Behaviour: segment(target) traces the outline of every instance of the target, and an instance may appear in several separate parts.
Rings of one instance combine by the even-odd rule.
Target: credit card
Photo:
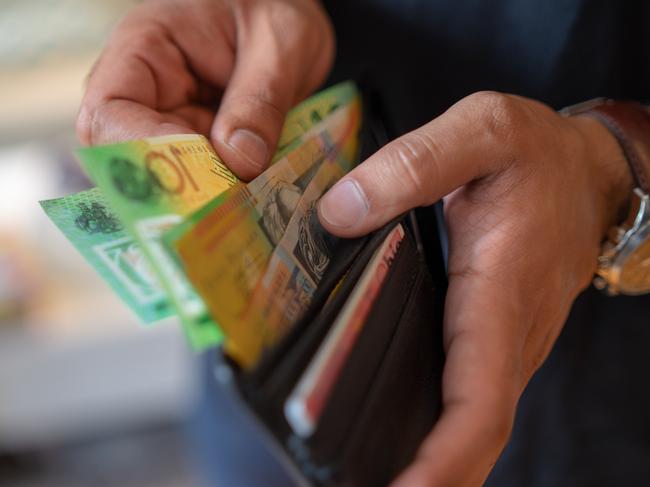
[[[347,359],[353,349],[361,331],[381,289],[397,251],[406,234],[401,224],[393,229],[374,254],[335,321],[309,365],[286,400],[284,409],[285,417],[296,435],[304,438],[308,437],[314,432],[329,397]]]

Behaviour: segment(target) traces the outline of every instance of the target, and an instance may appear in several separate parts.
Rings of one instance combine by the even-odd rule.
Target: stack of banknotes
[[[79,149],[80,163],[97,187],[80,193],[40,202],[46,213],[103,278],[144,323],[153,323],[165,317],[177,315],[193,348],[200,350],[222,343],[231,357],[244,367],[255,365],[262,353],[284,335],[309,304],[329,261],[327,236],[318,223],[315,208],[319,197],[347,172],[357,160],[361,109],[357,90],[353,83],[344,83],[328,89],[303,102],[288,114],[274,159],[268,169],[252,181],[244,184],[228,169],[203,135],[172,135]]]

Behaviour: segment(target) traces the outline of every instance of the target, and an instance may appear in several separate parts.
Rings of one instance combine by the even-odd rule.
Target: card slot
[[[442,337],[443,294],[434,288],[428,271],[422,269],[396,332],[362,408],[340,454],[339,473],[350,485],[386,485],[412,461],[421,442],[433,427],[441,411],[442,375],[444,360]]]
[[[324,415],[319,425],[320,437],[313,436],[307,443],[297,443],[295,436],[289,443],[302,457],[303,471],[318,472],[319,476],[311,478],[319,485],[385,485],[405,467],[412,458],[425,435],[430,431],[440,411],[441,381],[444,358],[441,329],[445,289],[434,288],[430,275],[420,255],[416,254],[416,266],[400,264],[404,269],[415,270],[412,286],[404,291],[406,299],[397,319],[387,348],[381,355],[381,360],[368,388],[364,391],[361,403],[355,408],[346,397],[331,398],[331,411],[354,411],[354,416],[343,422],[327,421]],[[366,329],[376,331],[379,326],[371,320],[387,320],[381,296],[378,307],[369,318]],[[361,356],[364,350],[355,350],[356,356]],[[339,401],[338,407],[333,406],[334,401]],[[351,424],[346,428],[342,423]]]
[[[444,295],[447,287],[446,256],[446,230],[444,222],[444,206],[442,201],[431,206],[418,208],[413,211],[417,220],[423,247],[426,251],[422,253],[433,281],[437,287],[437,291]]]
[[[313,435],[305,441],[312,454],[312,460],[317,464],[327,464],[340,453],[341,447],[359,412],[392,339],[408,300],[421,262],[418,256],[411,236],[408,233],[398,250],[385,282],[360,333],[352,353],[348,358],[332,391]]]

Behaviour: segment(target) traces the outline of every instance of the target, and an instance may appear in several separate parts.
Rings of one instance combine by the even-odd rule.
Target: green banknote
[[[111,211],[101,193],[96,187],[76,194],[56,199],[41,201],[41,206],[50,218],[91,265],[119,296],[137,315],[143,322],[148,323],[173,315],[174,311],[147,261],[143,256],[140,246],[126,231],[117,216]]]
[[[187,214],[194,211],[238,181],[218,158],[205,138],[192,135],[182,135],[147,139],[80,150],[80,157],[85,168],[101,189],[92,189],[92,195],[114,211],[113,217],[123,222],[122,237],[130,240],[131,249],[138,249],[142,264],[150,263],[146,276],[153,282],[160,281],[165,292],[158,287],[160,298],[153,308],[167,311],[158,314],[146,311],[137,304],[140,294],[131,297],[133,286],[123,285],[123,273],[118,267],[105,265],[103,260],[87,258],[92,264],[146,323],[173,313],[171,307],[176,309],[184,325],[189,339],[194,348],[201,349],[220,342],[221,334],[210,317],[203,302],[178,266],[178,261],[160,243],[160,235],[183,220]],[[287,117],[273,162],[277,161],[300,145],[304,134],[342,104],[348,103],[357,93],[355,85],[348,82],[334,86],[304,101],[291,111]],[[73,213],[60,213],[56,221],[44,202],[44,208],[63,232],[84,255],[94,255],[88,248],[88,240],[80,240],[76,233]],[[77,201],[84,198],[86,192],[57,199],[57,206],[74,208]],[[105,234],[96,234],[96,238],[105,238]]]
[[[327,116],[343,105],[351,103],[360,94],[354,82],[347,81],[335,85],[316,94],[305,100],[290,111],[286,118],[273,161],[279,160],[301,143],[303,135],[319,123]]]
[[[78,153],[82,164],[128,232],[140,245],[144,254],[173,304],[183,324],[188,338],[194,349],[201,349],[219,342],[221,333],[210,319],[202,300],[195,292],[179,266],[162,245],[160,238],[164,231],[183,221],[184,217],[195,211],[238,181],[220,160],[207,140],[200,135],[172,135],[144,139],[118,144],[80,149]]]

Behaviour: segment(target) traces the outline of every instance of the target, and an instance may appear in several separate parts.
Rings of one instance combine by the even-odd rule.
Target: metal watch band
[[[610,131],[617,140],[630,166],[637,184],[646,194],[650,194],[650,110],[642,104],[635,102],[621,102],[610,100],[606,100],[588,108],[580,114],[591,116],[600,120]]]

